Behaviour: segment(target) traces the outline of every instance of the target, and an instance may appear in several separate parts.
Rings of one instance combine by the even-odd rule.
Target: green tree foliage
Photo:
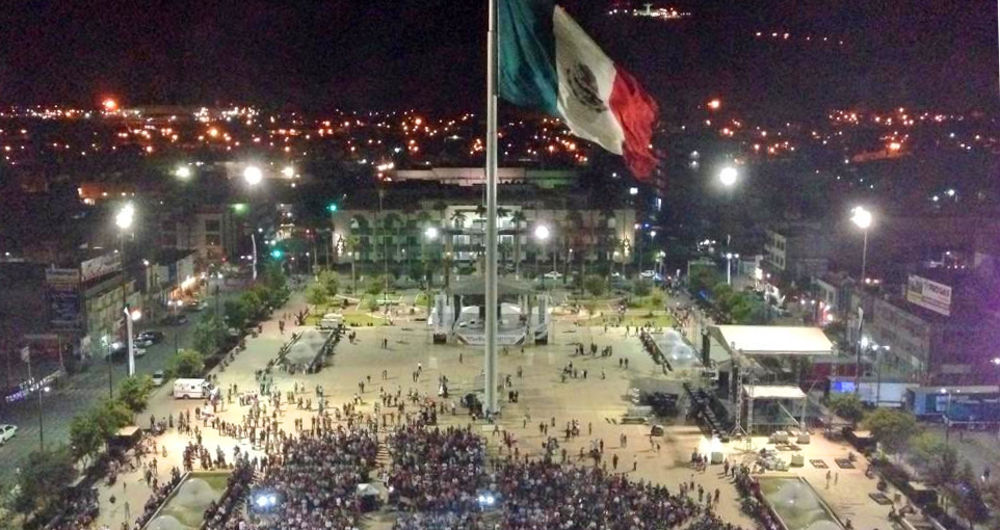
[[[688,281],[690,290],[694,295],[703,290],[710,290],[710,288],[719,284],[721,278],[717,271],[711,268],[703,266],[699,266],[692,269]]]
[[[226,328],[222,321],[216,317],[213,313],[206,313],[199,321],[194,328],[192,336],[192,345],[194,349],[206,355],[213,355],[219,351],[223,346],[227,332]]]
[[[224,310],[225,325],[230,328],[243,329],[247,326],[250,315],[247,305],[240,299],[235,300],[228,300],[224,303],[223,312]]]
[[[280,264],[272,262],[266,265],[263,272],[259,284],[265,288],[265,296],[260,297],[262,300],[273,307],[277,307],[284,303],[290,294],[287,285],[287,278]]]
[[[75,478],[77,474],[72,453],[65,444],[54,448],[30,453],[22,465],[18,480],[19,490],[15,504],[18,511],[25,514],[37,512],[41,514],[48,514],[62,492]]]
[[[379,295],[384,291],[386,284],[386,278],[383,274],[369,277],[367,280],[364,288],[366,293],[370,295]],[[394,282],[390,276],[389,281],[390,286]]]
[[[632,289],[633,294],[637,296],[645,296],[649,295],[652,290],[653,286],[652,282],[647,279],[638,279],[633,282]]]
[[[314,285],[308,290],[306,298],[308,303],[315,306],[320,306],[326,304],[328,301],[328,296],[325,288],[321,285]]]
[[[117,400],[103,400],[93,411],[93,419],[98,425],[103,438],[108,439],[116,433],[119,429],[132,423],[132,412],[121,402]]]
[[[583,288],[593,296],[601,296],[606,292],[607,284],[603,277],[596,275],[588,275],[583,281]]]
[[[865,410],[863,403],[857,395],[853,393],[841,393],[839,394],[831,394],[828,399],[827,405],[833,413],[842,418],[849,421],[855,425],[864,418]]]
[[[905,449],[908,441],[917,431],[917,424],[913,415],[907,411],[883,408],[879,408],[867,415],[862,422],[864,427],[871,431],[876,440],[880,443],[885,451],[891,454],[898,454]]]
[[[339,291],[339,276],[335,271],[325,270],[319,273],[318,280],[318,285],[321,286],[327,296],[332,297],[337,295]]]
[[[185,378],[193,378],[202,377],[205,365],[203,356],[200,352],[192,350],[182,350],[169,358],[167,364],[169,373],[172,377]]]
[[[654,290],[650,296],[650,304],[653,309],[663,309],[664,305],[664,293],[658,289]]]
[[[80,414],[74,417],[70,425],[70,441],[72,453],[75,458],[93,457],[99,452],[105,441],[100,425],[96,419],[96,409],[91,410]]]
[[[117,395],[119,400],[134,413],[144,411],[151,392],[154,386],[149,375],[144,374],[137,376],[129,377],[123,380],[119,385]]]
[[[920,471],[928,483],[944,492],[958,479],[959,465],[959,458],[956,450],[948,445],[940,436],[932,432],[925,432],[912,437],[909,444],[909,455],[911,463]],[[941,495],[942,506],[946,506],[947,496]]]

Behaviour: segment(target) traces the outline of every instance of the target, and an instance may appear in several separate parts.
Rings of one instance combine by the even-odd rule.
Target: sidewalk
[[[246,337],[246,348],[223,370],[220,364],[211,373],[219,376],[224,396],[226,386],[236,383],[242,391],[256,389],[254,372],[266,365],[268,361],[276,357],[281,345],[302,328],[286,325],[285,334],[280,334],[278,321],[283,313],[300,311],[306,306],[303,292],[295,291],[285,305],[274,312],[271,318],[262,323],[262,332],[256,338]],[[106,525],[114,529],[120,528],[123,522],[134,523],[152,494],[152,489],[144,481],[144,470],[141,466],[134,471],[120,472],[115,485],[101,484],[99,488],[100,513],[95,528]],[[175,419],[182,412],[189,411],[193,419],[195,407],[205,406],[203,401],[174,400],[171,394],[173,384],[169,381],[151,395],[147,410],[136,415],[136,423],[143,428],[147,427],[151,414],[159,420],[172,415]],[[179,433],[176,427],[155,438],[157,445],[157,477],[161,484],[169,480],[171,467],[182,469],[183,447],[195,440],[194,436]],[[257,456],[262,453],[245,442],[219,435],[215,429],[205,428],[202,422],[191,421],[201,428],[202,444],[214,453],[214,447],[222,447],[229,459],[233,453],[233,447],[239,446],[241,451]],[[225,406],[218,414],[228,421],[237,421],[244,409],[235,404]],[[153,455],[148,455],[142,462],[143,466],[151,462]],[[166,458],[162,454],[162,445],[168,446]],[[113,495],[116,502],[110,502]]]

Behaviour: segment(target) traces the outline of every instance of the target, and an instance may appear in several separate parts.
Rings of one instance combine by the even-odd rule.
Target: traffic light
[[[282,258],[284,254],[282,250],[277,248],[273,249],[272,249],[270,253],[271,257],[277,260]]]
[[[338,209],[338,204],[332,202],[328,204],[326,209],[331,213],[335,213]]]

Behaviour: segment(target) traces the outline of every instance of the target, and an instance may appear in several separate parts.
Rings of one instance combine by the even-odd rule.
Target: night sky
[[[104,95],[115,95],[126,103],[223,104],[235,101],[318,110],[340,106],[370,108],[414,107],[456,111],[480,108],[484,84],[485,0],[405,0],[88,2],[57,0],[8,3],[0,12],[0,102],[93,105]],[[671,5],[694,12],[694,18],[678,23],[608,17],[602,13],[612,2],[601,0],[572,0],[563,2],[615,59],[636,73],[667,111],[717,94],[757,112],[821,112],[830,106],[919,104],[960,110],[995,106],[998,100],[997,3],[992,1],[897,0],[893,1],[855,0],[743,2],[678,2]],[[754,30],[837,36],[846,42],[840,49],[754,41]]]

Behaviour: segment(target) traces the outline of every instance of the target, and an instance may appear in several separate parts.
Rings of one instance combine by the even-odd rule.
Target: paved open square
[[[262,455],[263,443],[252,444],[244,432],[238,437],[220,435],[215,423],[245,424],[252,402],[239,396],[261,395],[261,390],[283,397],[278,409],[260,396],[260,410],[288,434],[297,431],[297,421],[308,430],[322,402],[334,425],[349,426],[344,407],[354,405],[354,411],[389,428],[380,430],[380,443],[407,416],[415,416],[419,408],[410,406],[403,415],[388,407],[376,408],[384,394],[408,396],[415,392],[436,403],[438,425],[470,426],[485,439],[488,455],[540,459],[550,436],[558,440],[557,460],[565,453],[566,465],[587,467],[596,465],[589,454],[593,446],[603,448],[602,464],[610,473],[662,485],[675,494],[685,482],[689,496],[720,494],[713,510],[725,521],[751,529],[755,523],[741,509],[738,495],[724,465],[718,464],[699,470],[691,463],[693,451],[703,451],[709,445],[700,428],[683,420],[688,401],[682,397],[677,418],[665,420],[663,435],[651,436],[651,424],[622,424],[631,404],[628,395],[635,382],[680,380],[693,374],[665,372],[643,349],[632,327],[628,336],[624,326],[579,326],[570,319],[556,319],[549,345],[504,348],[500,356],[503,409],[494,425],[473,419],[460,401],[465,394],[482,392],[483,348],[434,344],[424,322],[397,318],[392,326],[368,326],[349,329],[320,373],[288,373],[277,368],[262,373],[291,335],[311,328],[286,326],[282,333],[275,319],[264,322],[258,337],[248,337],[246,349],[213,374],[223,395],[222,406],[210,414],[204,402],[170,398],[171,383],[159,388],[151,399],[149,413],[158,420],[169,418],[171,428],[156,438],[156,475],[162,484],[174,466],[181,468],[185,447],[198,441],[212,456],[219,450],[229,458],[237,446],[242,454]],[[772,476],[803,476],[842,522],[850,520],[855,528],[887,527],[887,510],[866,497],[875,490],[874,481],[865,477],[865,463],[859,456],[853,469],[839,469],[834,460],[847,458],[851,449],[814,434],[809,444],[799,446],[806,466]],[[138,517],[151,493],[145,474],[154,456],[148,454],[134,471],[122,471],[114,485],[101,487],[100,523],[117,529],[125,519]],[[743,440],[720,445],[727,464],[753,463],[754,455]],[[390,528],[398,514],[383,509],[364,518],[365,528]],[[279,314],[304,309],[300,293]],[[179,416],[190,414],[192,430],[181,432]],[[770,447],[764,437],[754,437],[752,449]],[[598,355],[576,353],[580,342],[588,353],[594,342]],[[447,381],[448,397],[440,396],[442,381]],[[380,450],[379,465],[387,464],[384,450]],[[288,402],[289,392],[294,393],[295,403]],[[191,467],[200,468],[197,457]]]

